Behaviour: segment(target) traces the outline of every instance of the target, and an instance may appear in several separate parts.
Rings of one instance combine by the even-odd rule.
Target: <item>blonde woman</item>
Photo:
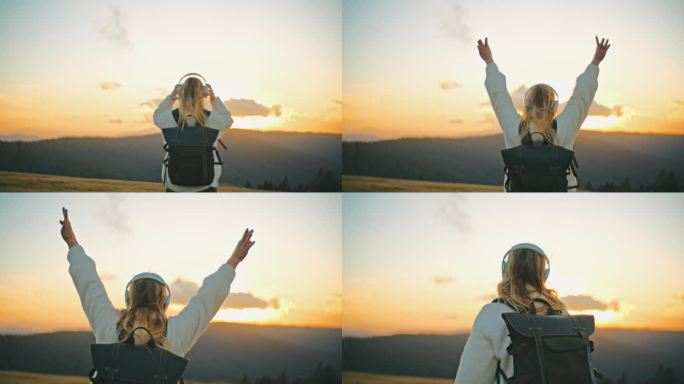
[[[235,276],[235,269],[245,258],[255,242],[251,240],[253,230],[246,229],[231,256],[217,271],[205,278],[201,287],[185,307],[176,315],[169,318],[166,313],[170,300],[171,291],[160,276],[152,273],[145,273],[135,276],[126,288],[126,307],[120,311],[113,306],[97,273],[95,263],[86,253],[76,239],[67,211],[63,207],[63,216],[61,234],[69,249],[67,256],[69,271],[83,307],[98,344],[118,343],[129,337],[135,328],[142,327],[149,329],[154,341],[163,348],[179,356],[184,356],[190,350],[219,309],[229,293],[231,284]],[[135,345],[144,345],[150,342],[150,335],[141,329],[133,333]]]
[[[522,116],[518,113],[507,90],[506,79],[494,62],[488,39],[478,41],[478,49],[480,56],[486,63],[486,76],[485,85],[493,108],[503,133],[506,149],[525,144],[534,144],[551,143],[574,151],[575,140],[580,128],[588,113],[598,87],[599,64],[605,57],[610,45],[608,40],[595,37],[596,47],[593,59],[582,74],[577,78],[575,88],[562,113],[557,114],[558,104],[558,97],[555,90],[550,86],[545,84],[534,85],[527,90],[523,102]],[[568,174],[568,191],[577,191],[577,180],[574,175]]]
[[[538,314],[548,314],[551,310],[566,312],[566,307],[554,290],[545,287],[545,281],[549,274],[550,268],[547,256],[540,247],[529,243],[521,243],[511,248],[505,255],[502,264],[502,279],[497,287],[498,299],[494,302],[485,305],[475,319],[472,331],[467,341],[462,354],[455,382],[457,384],[494,384],[498,365],[507,377],[513,376],[513,359],[506,349],[512,343],[502,316],[503,313],[515,312],[529,308],[534,299],[541,299],[548,303],[550,308],[539,302],[534,304]]]
[[[165,98],[154,112],[153,119],[155,124],[162,130],[178,129],[182,130],[186,127],[194,127],[199,126],[214,130],[215,138],[212,143],[214,148],[226,129],[230,128],[233,122],[231,114],[219,97],[215,96],[212,86],[203,82],[198,74],[187,74],[193,76],[187,78],[175,87],[172,93]],[[214,151],[214,178],[208,185],[193,186],[173,184],[168,174],[168,169],[166,163],[168,159],[168,153],[162,168],[162,176],[167,192],[216,192],[218,187],[222,168],[218,154]],[[204,110],[204,101],[208,97],[212,107],[212,111]],[[178,108],[172,108],[177,100]],[[168,144],[164,137],[164,145]]]

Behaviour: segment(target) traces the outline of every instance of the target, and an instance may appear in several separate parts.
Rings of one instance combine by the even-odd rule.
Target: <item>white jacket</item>
[[[577,78],[574,90],[563,111],[556,117],[558,145],[570,150],[574,150],[575,140],[580,128],[588,113],[598,87],[598,81],[599,67],[593,64],[589,64],[583,73]],[[503,133],[506,149],[521,145],[519,130],[521,118],[517,111],[507,90],[506,79],[494,62],[486,66],[486,76],[485,85],[493,108]],[[568,177],[568,186],[576,186],[577,180],[571,173]]]
[[[220,98],[216,97],[212,102],[212,111],[205,127],[218,130],[217,140],[220,139],[225,130],[231,127],[233,121],[231,114]],[[153,121],[160,129],[177,127],[177,123],[173,117],[172,109],[174,101],[169,94],[160,104],[153,114]],[[166,170],[166,166],[162,165],[162,180],[165,180],[166,187],[177,192],[196,192],[211,187],[217,188],[222,169],[221,165],[217,164],[214,167],[214,180],[210,185],[197,187],[173,185],[168,177],[165,177]],[[190,126],[194,126],[197,122],[191,117],[185,121]],[[215,161],[219,161],[215,153],[214,155]]]
[[[229,264],[223,264],[217,271],[205,278],[200,288],[181,312],[168,319],[167,342],[163,347],[180,356],[184,356],[192,347],[220,308],[229,293],[231,284],[235,276],[235,271]],[[69,250],[67,257],[69,264],[69,272],[79,295],[82,306],[95,336],[96,343],[114,343],[119,342],[116,328],[116,324],[120,316],[119,311],[113,306],[97,273],[95,263],[85,252],[82,246],[76,245]]]

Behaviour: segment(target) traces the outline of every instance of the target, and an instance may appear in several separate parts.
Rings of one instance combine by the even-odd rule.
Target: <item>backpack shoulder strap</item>
[[[507,306],[517,312],[520,312],[508,302],[502,298],[496,298],[490,303],[496,303],[503,304]]]
[[[179,121],[179,109],[177,108],[175,109],[173,109],[172,112],[173,117],[177,125]]]
[[[557,134],[557,121],[555,118],[552,123],[552,128]]]

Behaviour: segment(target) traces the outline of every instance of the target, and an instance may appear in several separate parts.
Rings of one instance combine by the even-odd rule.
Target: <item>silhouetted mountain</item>
[[[405,139],[371,142],[343,142],[343,174],[393,178],[496,185],[503,183],[503,162],[499,151],[503,148],[503,138],[499,135],[472,138],[454,139]],[[580,164],[579,173],[581,186],[590,183],[596,187],[610,182],[619,184],[629,177],[631,185],[637,187],[641,184],[649,185],[655,182],[660,170],[673,171],[679,180],[684,180],[684,136],[637,134],[612,134],[592,132],[581,132],[576,143],[576,157]]]
[[[161,182],[161,162],[164,156],[161,134],[118,138],[65,138],[30,142],[18,141],[0,141],[0,170],[70,176]],[[249,181],[251,185],[257,185],[267,180],[279,182],[285,177],[294,185],[301,183],[308,184],[316,177],[320,169],[332,172],[339,178],[341,171],[341,136],[332,134],[273,132],[232,129],[223,134],[222,141],[228,146],[228,152],[219,147],[219,152],[224,163],[221,182],[241,186]]]
[[[341,367],[341,329],[262,326],[214,323],[210,325],[187,356],[190,361],[184,377],[191,379],[208,381],[225,379],[238,380],[245,374],[251,377],[264,376],[275,376],[285,370],[290,378],[309,376],[319,362],[330,366],[339,374]],[[57,332],[56,333],[27,335],[0,335],[0,370],[15,370],[46,373],[81,375],[86,375],[92,367],[89,352],[89,345],[95,341],[91,332]]]
[[[468,335],[400,335],[364,338],[344,337],[342,344],[343,370],[375,373],[433,377],[454,378],[459,364],[460,357]],[[684,367],[681,363],[681,353],[684,348],[684,332],[620,330],[607,330],[599,329],[591,338],[595,343],[596,350],[593,355],[594,366],[608,377],[617,378],[623,374],[632,381],[641,380],[652,377],[660,365],[673,367],[678,378],[684,376]]]

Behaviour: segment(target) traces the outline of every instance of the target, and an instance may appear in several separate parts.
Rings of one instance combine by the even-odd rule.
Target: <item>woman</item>
[[[69,264],[69,271],[98,344],[120,342],[130,336],[132,330],[140,326],[148,328],[158,345],[179,356],[184,356],[192,347],[219,309],[229,293],[231,284],[235,276],[235,269],[244,259],[255,242],[251,240],[253,230],[245,230],[232,255],[217,271],[205,278],[202,285],[183,310],[173,317],[167,318],[166,312],[170,299],[170,289],[157,274],[146,273],[139,275],[130,282],[126,292],[126,308],[118,310],[113,306],[97,273],[94,261],[87,256],[83,248],[77,241],[68,216],[68,212],[64,207],[61,234],[69,249],[67,257]],[[135,345],[146,345],[151,337],[143,330],[137,330],[134,335]]]
[[[209,84],[203,84],[201,80],[196,77],[188,77],[183,83],[176,86],[171,94],[165,98],[154,112],[153,119],[158,128],[165,129],[178,127],[183,128],[187,126],[193,127],[198,124],[204,127],[218,131],[217,138],[213,145],[232,124],[233,120],[229,111],[219,97],[215,96],[213,89]],[[167,192],[216,192],[217,190],[222,168],[220,164],[214,164],[214,178],[212,184],[205,186],[182,186],[173,184],[167,174],[166,164],[162,168],[162,176]],[[204,97],[209,97],[212,107],[212,111],[204,110]],[[174,101],[178,101],[178,108],[173,109]],[[219,160],[214,153],[215,163]],[[173,114],[178,115],[176,119]]]
[[[542,299],[548,302],[554,310],[566,311],[566,307],[554,290],[547,288],[544,283],[550,271],[546,255],[543,250],[534,244],[524,243],[515,246],[505,254],[502,266],[502,279],[497,288],[499,302],[488,303],[483,307],[475,319],[472,331],[467,341],[462,354],[455,382],[457,384],[468,384],[473,383],[490,384],[494,383],[498,362],[507,377],[513,376],[513,360],[506,350],[511,342],[502,314],[528,308],[533,299]],[[536,301],[535,305],[538,314],[547,314],[550,309]]]
[[[486,37],[484,43],[478,39],[478,49],[480,56],[486,63],[486,76],[485,85],[493,108],[504,135],[505,147],[510,148],[523,144],[538,144],[546,142],[561,146],[570,150],[574,150],[575,139],[582,124],[586,117],[598,87],[599,64],[605,57],[610,45],[607,39],[598,40],[596,36],[596,48],[593,59],[582,74],[577,78],[575,88],[562,113],[557,114],[558,101],[556,91],[547,84],[538,84],[531,87],[527,90],[523,102],[522,116],[519,115],[507,90],[505,77],[499,70],[492,57],[492,53]],[[568,190],[577,191],[577,179],[571,173],[568,177]],[[552,126],[555,119],[556,129]]]

